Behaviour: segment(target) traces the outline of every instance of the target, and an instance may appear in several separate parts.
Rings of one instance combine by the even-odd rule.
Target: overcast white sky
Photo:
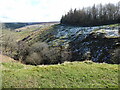
[[[120,0],[0,0],[0,21],[3,22],[42,22],[55,21],[59,21],[62,15],[63,15],[67,12],[72,8],[74,9],[75,8],[79,8],[77,9],[88,6],[92,6],[94,4],[98,4],[100,3],[105,4],[110,2],[111,3],[116,3]]]

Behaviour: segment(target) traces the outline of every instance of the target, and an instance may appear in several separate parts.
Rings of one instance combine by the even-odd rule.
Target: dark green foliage
[[[73,25],[80,26],[92,26],[108,24],[120,23],[120,2],[119,2],[115,5],[110,3],[105,5],[100,4],[96,6],[96,5],[91,6],[93,7],[89,7],[77,10],[76,9],[74,10],[71,9],[66,15],[62,16],[61,20],[61,24]]]

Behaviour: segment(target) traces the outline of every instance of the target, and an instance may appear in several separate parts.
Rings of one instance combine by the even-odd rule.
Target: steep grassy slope
[[[2,63],[2,76],[3,82],[2,87],[5,88],[118,88],[118,65],[104,64],[106,63],[100,64],[102,63],[95,63],[88,61],[84,61],[86,62],[66,62],[60,65],[52,65],[46,66],[42,65],[38,66],[25,65],[18,63]]]

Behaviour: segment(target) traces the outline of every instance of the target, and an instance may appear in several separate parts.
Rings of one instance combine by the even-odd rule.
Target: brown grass
[[[0,62],[17,62],[15,60],[7,56],[0,54]]]

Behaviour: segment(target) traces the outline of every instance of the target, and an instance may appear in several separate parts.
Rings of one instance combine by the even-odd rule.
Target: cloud
[[[85,1],[81,0],[0,0],[0,21],[5,22],[35,22],[52,21],[59,21],[62,15],[63,15],[67,12],[72,8],[82,8],[84,5],[84,7],[92,5],[95,3],[103,3],[103,4],[111,2],[117,3],[119,1],[117,0],[83,0]]]

